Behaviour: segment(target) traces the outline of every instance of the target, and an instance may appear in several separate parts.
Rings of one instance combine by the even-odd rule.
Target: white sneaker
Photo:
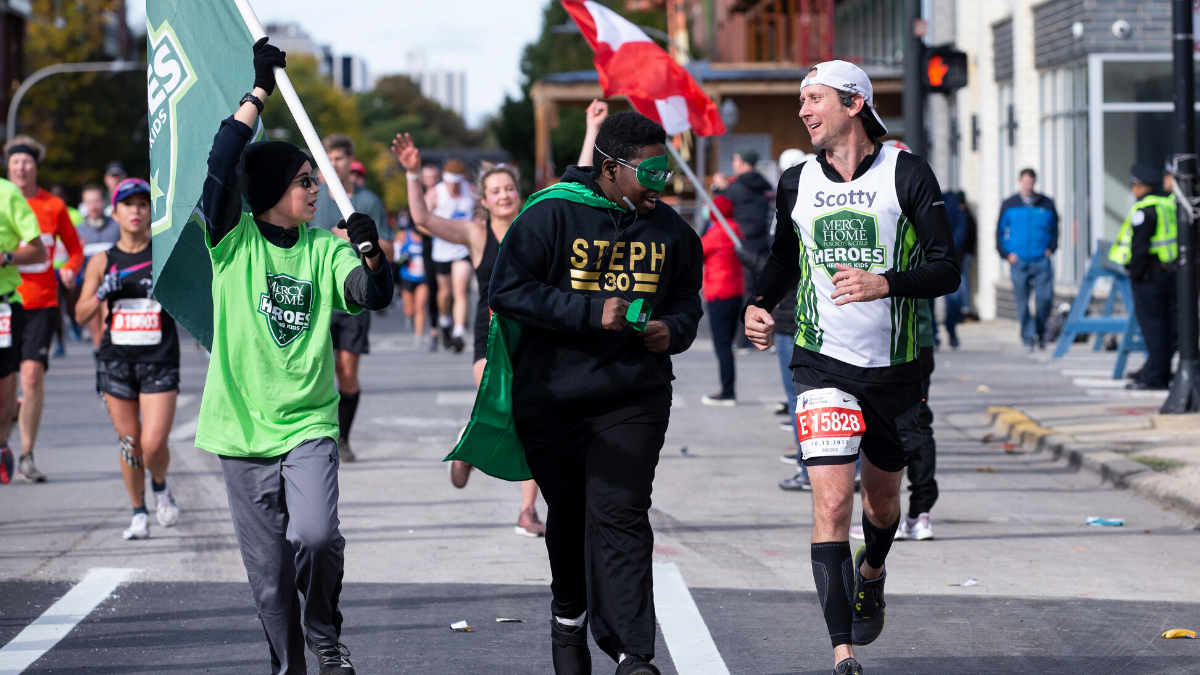
[[[148,515],[143,513],[138,513],[133,516],[130,527],[123,532],[124,540],[147,539],[150,535],[148,523]]]
[[[911,538],[911,523],[915,523],[915,520],[902,516],[899,521],[897,529],[894,537],[894,541],[907,540]]]
[[[865,540],[865,536],[861,525],[852,525],[850,528],[849,535],[851,539],[860,540],[860,541]]]
[[[164,527],[169,527],[175,525],[178,521],[180,512],[169,486],[165,490],[155,493],[157,503],[156,512],[156,516],[159,523]]]
[[[908,527],[911,533],[911,538],[917,540],[929,540],[934,538],[930,516],[928,512],[919,514],[916,520],[907,521]]]

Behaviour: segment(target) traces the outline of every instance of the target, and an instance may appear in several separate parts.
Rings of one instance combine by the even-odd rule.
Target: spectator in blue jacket
[[[1053,297],[1053,272],[1051,259],[1057,248],[1059,219],[1053,199],[1034,192],[1037,177],[1034,169],[1026,168],[1021,171],[1019,178],[1019,192],[1004,201],[1001,207],[996,236],[997,250],[1010,264],[1022,340],[1028,349],[1044,349],[1046,323],[1050,313]],[[1031,284],[1035,298],[1035,316],[1030,316],[1029,297]]]

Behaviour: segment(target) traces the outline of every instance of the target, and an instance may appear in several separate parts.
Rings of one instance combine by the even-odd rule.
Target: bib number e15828
[[[6,349],[12,347],[13,343],[12,334],[12,313],[11,306],[7,303],[0,303],[0,349]]]
[[[857,455],[862,436],[865,432],[865,422],[857,398],[836,388],[807,390],[798,396],[796,418],[797,427],[803,460],[818,457],[849,456]]]
[[[110,334],[112,344],[127,346],[150,346],[160,344],[162,339],[161,306],[157,301],[147,298],[124,298],[114,302]]]

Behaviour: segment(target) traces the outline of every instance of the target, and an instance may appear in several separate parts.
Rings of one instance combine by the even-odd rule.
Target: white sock
[[[557,622],[562,625],[571,626],[581,626],[584,624],[586,617],[586,609],[585,612],[577,617],[573,618],[555,617]]]
[[[452,317],[444,315],[440,315],[438,321],[439,327],[450,327],[452,324]]]
[[[452,337],[461,337],[465,332],[465,327],[462,325],[454,325],[452,332]]]

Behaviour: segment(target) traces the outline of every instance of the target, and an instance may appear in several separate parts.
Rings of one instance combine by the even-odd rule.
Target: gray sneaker
[[[21,456],[19,463],[19,475],[18,480],[27,483],[42,483],[47,481],[47,477],[35,467],[32,452]]]
[[[807,490],[811,490],[811,485],[807,475],[803,472],[798,472],[794,477],[780,480],[778,484],[781,489],[788,491]]]
[[[858,548],[854,557],[855,590],[852,609],[852,641],[855,646],[869,645],[877,639],[882,632],[885,622],[884,584],[886,579],[886,568],[878,579],[867,581],[861,574],[861,566],[865,556],[866,548],[865,544]]]
[[[338,452],[340,463],[351,463],[356,461],[356,456],[352,450],[348,439],[343,437],[338,439]]]

